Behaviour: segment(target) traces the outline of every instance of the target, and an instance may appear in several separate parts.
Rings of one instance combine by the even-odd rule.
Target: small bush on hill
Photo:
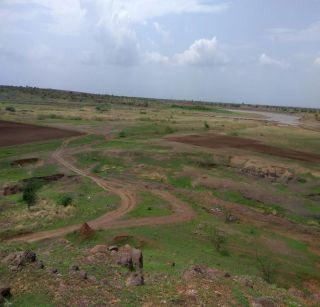
[[[7,106],[5,110],[9,112],[15,112],[16,111],[15,107],[11,106]]]
[[[67,195],[62,195],[59,199],[57,203],[58,205],[66,207],[72,204],[73,199],[72,196],[65,194]]]

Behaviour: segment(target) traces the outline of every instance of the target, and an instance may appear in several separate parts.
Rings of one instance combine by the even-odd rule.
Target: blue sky
[[[0,0],[0,84],[24,85],[126,95],[216,101],[320,107],[320,0],[232,0],[228,1],[202,0]]]

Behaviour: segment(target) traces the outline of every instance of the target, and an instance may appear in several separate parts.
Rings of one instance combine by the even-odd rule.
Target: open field
[[[18,143],[0,147],[0,284],[10,284],[12,295],[7,302],[11,306],[103,306],[112,304],[116,306],[253,306],[258,298],[269,298],[274,306],[318,306],[320,294],[320,168],[319,159],[320,147],[318,125],[306,112],[299,115],[307,117],[314,130],[301,126],[284,126],[216,106],[187,103],[110,97],[106,98],[56,91],[15,88],[13,92],[7,89],[0,96],[0,117],[2,121],[31,124],[36,136],[42,136],[52,128],[51,138],[29,139],[27,144]],[[133,273],[117,261],[120,252],[107,248],[115,245],[121,249],[126,243],[142,251],[144,285],[137,287],[128,285],[128,278],[133,274],[140,274],[141,270],[135,267]],[[40,268],[39,263],[25,264],[15,270],[9,257],[25,250],[33,250],[45,268]],[[29,207],[23,197],[27,183],[41,180],[36,189],[36,202]],[[0,128],[0,139],[8,136]],[[86,221],[91,230],[82,226]],[[71,268],[78,265],[79,271]]]

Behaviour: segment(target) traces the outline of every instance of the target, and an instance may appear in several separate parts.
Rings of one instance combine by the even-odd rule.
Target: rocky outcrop
[[[6,257],[5,261],[8,265],[10,270],[14,272],[21,271],[25,265],[36,262],[37,258],[35,253],[29,250],[26,250],[28,251],[13,253]]]
[[[287,169],[283,167],[277,166],[256,166],[255,164],[251,163],[247,163],[244,167],[240,169],[241,172],[251,176],[262,178],[274,182],[278,181],[281,182],[287,182],[291,181],[294,177],[294,174]]]
[[[133,248],[129,245],[125,245],[119,249],[116,256],[118,264],[127,268],[132,271],[137,270],[139,270],[143,268],[143,256],[141,250]]]
[[[273,299],[269,297],[262,297],[254,299],[253,298],[252,307],[274,307],[276,306]]]

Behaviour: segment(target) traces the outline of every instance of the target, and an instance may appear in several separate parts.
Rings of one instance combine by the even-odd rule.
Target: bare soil
[[[256,140],[248,139],[239,137],[222,135],[218,134],[213,134],[208,134],[198,135],[178,136],[167,137],[167,140],[177,142],[216,149],[219,148],[225,148],[225,147],[241,149],[277,156],[279,157],[293,159],[307,162],[316,163],[320,163],[320,155],[312,153],[299,151],[271,146],[263,144]]]
[[[40,141],[63,138],[82,135],[82,133],[74,131],[57,128],[28,124],[13,122],[4,121],[0,120],[0,147],[3,147],[17,145]]]

